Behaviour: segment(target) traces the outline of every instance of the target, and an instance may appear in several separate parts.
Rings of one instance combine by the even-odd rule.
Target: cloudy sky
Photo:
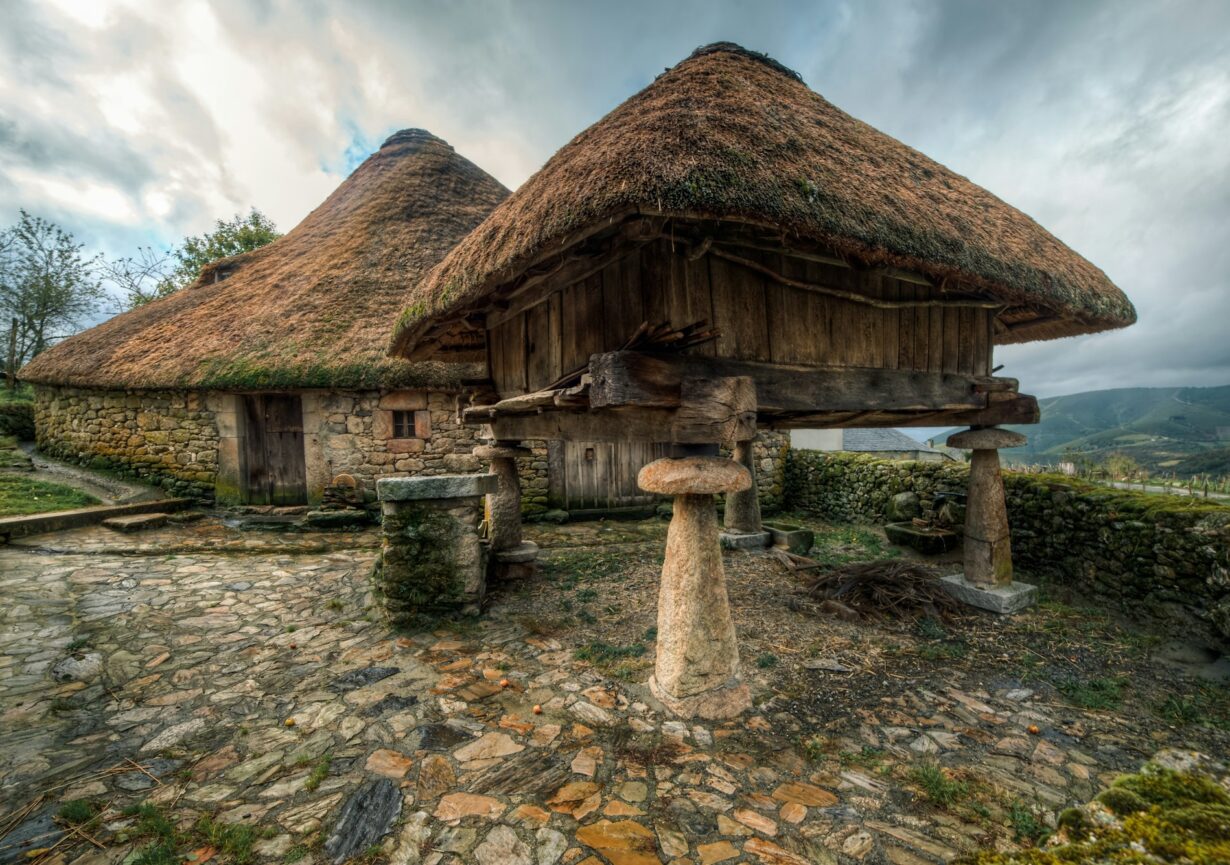
[[[208,229],[214,219],[257,206],[289,230],[393,130],[425,126],[514,189],[561,145],[700,44],[729,39],[773,55],[840,107],[950,166],[1026,212],[1107,272],[1138,305],[1140,324],[1118,333],[999,350],[996,359],[1030,391],[1043,396],[1118,386],[1230,384],[1230,3],[1069,0],[1025,3],[838,0],[823,2],[429,0],[267,0],[194,2],[119,0],[0,0],[0,225],[11,223],[20,207],[68,226],[92,250],[118,256]]]

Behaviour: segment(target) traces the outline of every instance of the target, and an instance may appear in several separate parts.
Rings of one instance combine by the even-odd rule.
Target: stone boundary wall
[[[186,391],[115,391],[38,385],[35,389],[35,422],[37,447],[48,455],[93,468],[111,471],[161,486],[172,495],[212,499],[217,470],[219,432],[215,414],[202,393]]]
[[[1006,472],[1005,483],[1014,560],[1020,572],[1040,575],[1134,614],[1167,619],[1230,639],[1230,507],[1200,500],[1103,488],[1064,477]],[[786,467],[786,506],[826,519],[843,522],[883,523],[885,506],[892,495],[914,491],[926,505],[940,491],[966,491],[967,464],[880,460],[862,455],[791,450]]]

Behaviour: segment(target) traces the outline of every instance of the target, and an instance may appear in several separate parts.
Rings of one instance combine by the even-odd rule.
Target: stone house
[[[478,470],[473,433],[457,424],[457,400],[482,372],[466,363],[413,363],[387,357],[388,309],[401,305],[411,286],[509,193],[500,183],[429,132],[406,129],[395,134],[292,231],[266,247],[210,264],[192,286],[117,316],[46,350],[22,369],[21,378],[35,385],[37,443],[48,454],[158,482],[170,492],[225,503],[282,504],[316,503],[335,477],[348,474],[369,490],[376,476]]]

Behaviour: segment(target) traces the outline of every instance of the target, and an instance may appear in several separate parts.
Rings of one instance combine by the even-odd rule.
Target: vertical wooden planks
[[[914,308],[903,308],[898,311],[898,324],[899,336],[897,368],[902,369],[915,369],[915,319]],[[918,287],[904,282],[897,282],[897,299],[903,301],[912,301],[916,299]]]
[[[961,308],[959,312],[960,332],[958,343],[958,357],[957,370],[963,374],[972,374],[974,368],[975,322],[975,310],[971,308]]]
[[[942,371],[946,373],[956,373],[959,369],[960,319],[960,309],[950,308],[942,308],[944,321],[942,367]]]
[[[988,356],[989,350],[989,328],[988,321],[991,315],[991,310],[974,310],[973,324],[974,330],[974,352],[972,374],[985,376],[989,374],[990,365]]]
[[[515,315],[489,332],[489,338],[493,341],[492,354],[495,363],[492,370],[492,379],[501,398],[527,392],[526,359],[526,342],[525,313]]]
[[[644,320],[655,326],[663,322],[671,320],[670,308],[674,295],[673,279],[675,274],[668,256],[669,240],[660,239],[639,249],[640,287]],[[686,322],[671,322],[677,327],[683,326]]]
[[[628,339],[645,319],[640,284],[640,272],[639,259],[635,256],[629,256],[611,263],[602,270],[603,318],[603,350],[617,350]]]
[[[550,299],[545,299],[525,311],[525,386],[531,391],[538,390],[558,378],[557,363],[552,363],[551,320],[551,306]]]
[[[561,364],[563,372],[570,372],[585,365],[590,355],[602,350],[602,309],[603,299],[601,274],[594,274],[582,281],[566,286],[560,294],[561,344]]]
[[[765,290],[763,277],[718,258],[709,256],[709,267],[715,323],[721,330],[717,348],[720,355],[743,360],[770,361],[768,328],[765,312]]]
[[[916,307],[912,314],[914,321],[914,355],[913,368],[920,371],[930,370],[930,331],[931,313],[928,307]],[[931,289],[924,287],[915,287],[914,300],[921,300],[929,298],[931,294]]]

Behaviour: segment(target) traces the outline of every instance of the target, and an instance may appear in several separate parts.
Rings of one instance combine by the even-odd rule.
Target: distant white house
[[[869,429],[796,429],[791,431],[791,446],[797,449],[867,453],[886,459],[904,459],[936,462],[955,459],[950,454],[917,441],[895,429],[889,428]]]

